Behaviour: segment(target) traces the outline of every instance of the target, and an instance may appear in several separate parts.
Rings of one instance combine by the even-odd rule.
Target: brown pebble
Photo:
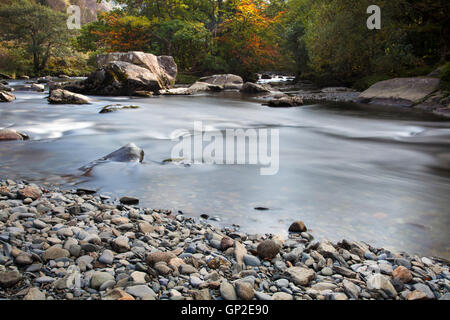
[[[411,273],[406,267],[402,266],[398,266],[392,273],[393,278],[402,281],[403,283],[407,283],[411,281],[412,279],[413,278]]]
[[[290,226],[289,229],[290,232],[306,232],[307,230],[306,226],[305,225],[301,220],[293,222]]]

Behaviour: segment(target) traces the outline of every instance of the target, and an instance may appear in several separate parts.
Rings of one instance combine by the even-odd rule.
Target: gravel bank
[[[64,299],[157,300],[161,299],[180,300],[254,299],[261,300],[303,300],[394,299],[398,300],[437,299],[450,300],[450,275],[448,262],[435,258],[395,253],[362,243],[343,240],[336,244],[315,241],[302,222],[293,223],[288,240],[275,235],[249,235],[232,228],[216,229],[203,219],[199,221],[174,212],[139,208],[135,205],[127,205],[129,199],[135,204],[138,199],[122,198],[122,203],[116,203],[92,190],[61,190],[54,188],[43,188],[23,182],[0,180],[0,299],[51,300]]]

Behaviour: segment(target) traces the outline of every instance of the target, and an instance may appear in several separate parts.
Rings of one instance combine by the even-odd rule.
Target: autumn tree
[[[265,12],[268,4],[264,1],[250,0],[234,1],[232,7],[219,27],[219,34],[217,38],[219,52],[228,63],[231,71],[242,74],[247,77],[251,77],[251,74],[262,69],[275,66],[280,57],[279,51],[275,41],[276,35],[273,31],[273,27],[277,22],[281,16],[282,12],[273,17],[269,17]]]
[[[124,15],[123,13],[115,11],[116,12],[104,13],[100,13],[98,17],[99,21],[95,24],[98,28],[91,28],[87,27],[88,32],[93,38],[97,40],[99,45],[103,47],[107,51],[111,52],[116,51],[144,51],[149,48],[149,37],[148,32],[150,27],[150,23],[146,17],[138,16],[132,16]]]

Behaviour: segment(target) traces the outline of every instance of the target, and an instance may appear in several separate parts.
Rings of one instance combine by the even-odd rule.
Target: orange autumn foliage
[[[276,24],[284,13],[280,12],[277,16],[273,17],[267,16],[264,11],[268,5],[263,1],[259,2],[255,0],[242,0],[237,3],[233,14],[226,18],[219,27],[219,35],[216,40],[228,50],[228,54],[234,59],[238,60],[242,67],[249,69],[258,69],[275,65],[280,57],[280,53],[275,41],[271,41],[275,38],[275,34],[271,32],[271,27]]]
[[[145,17],[123,16],[116,13],[110,13],[104,12],[99,15],[99,20],[103,23],[103,27],[99,30],[91,30],[91,33],[98,36],[103,47],[105,47],[107,52],[122,51],[134,51],[132,50],[143,51],[149,44],[148,30],[150,23]]]

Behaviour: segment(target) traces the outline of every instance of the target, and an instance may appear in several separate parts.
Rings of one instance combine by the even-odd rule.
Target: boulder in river
[[[90,74],[86,80],[74,82],[69,82],[63,85],[64,89],[75,92],[85,94],[114,96],[123,95],[140,95],[139,92],[158,92],[169,87],[174,84],[177,71],[177,66],[172,57],[166,56],[156,56],[150,53],[136,52],[129,52],[127,53],[112,53],[98,56],[97,61],[99,69]]]
[[[373,85],[359,95],[358,100],[359,102],[366,103],[380,104],[397,106],[410,107],[417,103],[419,103],[425,99],[430,94],[439,89],[440,81],[438,78],[426,77],[412,77],[410,78],[396,78],[378,82]]]
[[[243,80],[240,76],[232,74],[218,74],[216,75],[208,76],[200,78],[197,82],[202,82],[206,83],[220,86],[224,88],[225,90],[230,89],[235,89],[240,90],[243,85]]]
[[[85,96],[61,89],[55,89],[57,90],[52,90],[49,97],[48,98],[49,103],[54,104],[90,104],[89,100],[90,99]]]
[[[171,89],[160,92],[165,95],[187,95],[199,92],[217,92],[225,90],[240,90],[243,86],[243,81],[241,77],[236,75],[230,74],[218,74],[200,78],[200,79],[188,87],[178,88]]]
[[[161,87],[169,87],[174,85],[177,74],[177,66],[172,56],[156,56],[150,53],[145,53],[137,51],[122,53],[120,52],[97,55],[97,64],[99,68],[103,67],[112,61],[121,61],[130,63],[147,69],[156,75]]]
[[[126,145],[102,158],[102,160],[107,160],[119,162],[128,162],[137,161],[142,162],[144,158],[144,151],[133,143],[130,143]]]
[[[11,93],[6,91],[0,90],[0,102],[10,102],[16,99],[15,95]]]
[[[214,91],[216,92],[221,91],[225,88],[221,85],[217,84],[213,84],[200,81],[197,81],[188,88],[185,89],[187,93],[184,94],[188,94],[203,91]]]
[[[87,175],[93,167],[97,165],[106,161],[125,162],[142,162],[144,158],[144,151],[133,143],[130,143],[113,152],[80,168],[80,170],[84,170]]]
[[[17,131],[13,129],[0,129],[0,141],[22,140],[28,140],[29,138],[29,136],[23,133]]]
[[[269,85],[266,85],[258,84],[250,82],[245,82],[240,90],[240,91],[246,93],[266,93],[271,91]]]
[[[44,92],[45,90],[45,89],[44,85],[40,84],[33,83],[31,86],[31,88],[35,91],[40,92]]]

